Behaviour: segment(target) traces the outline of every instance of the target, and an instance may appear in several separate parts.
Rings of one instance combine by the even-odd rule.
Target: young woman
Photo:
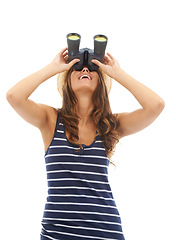
[[[42,69],[20,81],[7,92],[7,100],[19,115],[25,120],[36,127],[40,129],[43,139],[45,150],[45,155],[48,183],[48,195],[43,217],[42,222],[41,240],[47,240],[51,239],[56,240],[83,240],[98,239],[121,240],[125,239],[122,231],[121,220],[108,180],[108,167],[109,163],[113,163],[111,159],[115,147],[120,138],[133,134],[145,128],[149,125],[157,118],[164,108],[164,101],[154,92],[130,76],[120,68],[118,61],[109,53],[105,55],[103,64],[96,60],[91,60],[100,67],[97,71],[90,72],[86,66],[80,71],[75,71],[73,65],[80,60],[76,59],[68,63],[67,47],[54,57],[54,60]],[[109,102],[108,96],[111,86],[112,79],[113,79],[129,90],[140,104],[141,108],[129,113],[119,113],[112,114]],[[45,81],[58,73],[58,89],[63,99],[62,109],[58,109],[45,105],[36,103],[28,98],[38,86]]]

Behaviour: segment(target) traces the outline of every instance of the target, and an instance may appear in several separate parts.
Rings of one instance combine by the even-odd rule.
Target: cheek
[[[99,76],[97,72],[95,72],[95,77],[98,81]]]
[[[99,76],[98,73],[95,73],[94,76],[94,78],[97,84],[98,84],[99,80]]]
[[[74,70],[71,74],[71,79],[74,79],[75,78],[75,74]]]
[[[76,78],[76,75],[74,71],[71,73],[70,80],[71,78],[71,86],[73,84]]]

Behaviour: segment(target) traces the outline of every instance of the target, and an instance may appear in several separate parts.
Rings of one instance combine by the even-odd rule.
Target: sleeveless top
[[[52,140],[45,154],[46,169],[48,186],[48,195],[46,201],[43,217],[41,223],[42,227],[40,237],[41,240],[93,240],[99,239],[104,240],[124,240],[124,236],[122,230],[121,220],[108,180],[108,172],[109,160],[107,157],[99,135],[96,136],[94,142],[88,146],[82,143],[83,150],[79,152],[74,151],[79,149],[79,146],[71,143],[67,138],[64,125],[61,120],[58,114],[54,135]]]

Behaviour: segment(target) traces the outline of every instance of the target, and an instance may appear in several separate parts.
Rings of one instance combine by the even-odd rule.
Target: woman
[[[48,183],[48,195],[43,217],[42,222],[41,240],[57,239],[74,240],[82,239],[86,240],[91,239],[112,239],[124,240],[120,216],[115,203],[108,180],[108,166],[115,146],[119,139],[142,130],[149,125],[157,118],[164,108],[164,101],[154,92],[130,76],[120,68],[118,61],[111,54],[107,53],[102,64],[97,60],[92,60],[94,64],[98,65],[100,69],[96,71],[90,72],[86,66],[80,71],[75,71],[73,65],[80,60],[75,59],[68,63],[68,59],[67,48],[64,48],[54,59],[54,60],[41,70],[29,76],[18,83],[7,92],[7,100],[19,115],[31,124],[40,129],[42,135],[45,148],[45,155]],[[112,114],[108,99],[112,78],[131,92],[140,104],[143,107],[131,113],[126,113]],[[36,103],[28,98],[38,86],[45,81],[58,73],[58,89],[63,97],[63,105],[61,109],[56,109],[46,105]]]

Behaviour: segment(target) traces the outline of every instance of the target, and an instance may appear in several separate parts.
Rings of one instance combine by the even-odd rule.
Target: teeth
[[[86,75],[83,75],[79,78],[82,79],[84,77],[86,77],[91,80],[90,76]]]

